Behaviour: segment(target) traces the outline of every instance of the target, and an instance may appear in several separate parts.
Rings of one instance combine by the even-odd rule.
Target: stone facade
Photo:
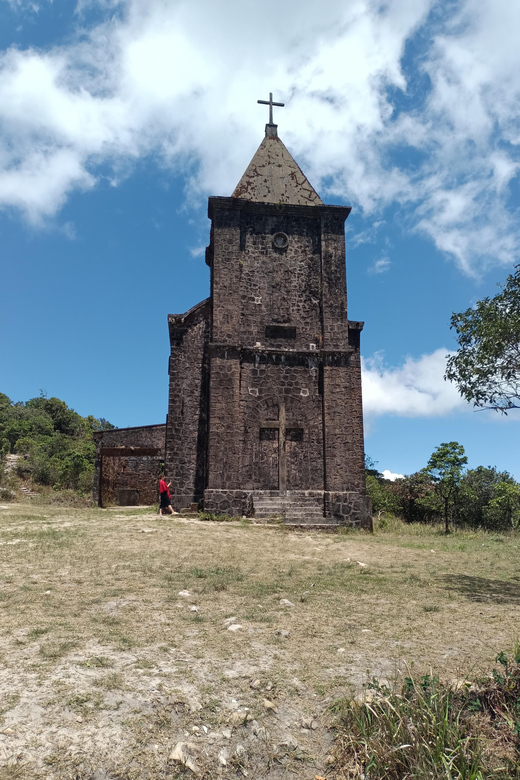
[[[94,433],[96,448],[93,497],[98,505],[104,507],[112,505],[151,505],[158,501],[158,481],[164,458],[166,425],[157,425],[106,430]]]
[[[172,482],[172,504],[178,510],[194,504],[217,514],[276,517],[285,522],[306,525],[356,525],[371,528],[371,508],[365,490],[360,351],[360,333],[364,323],[348,321],[347,310],[344,224],[351,208],[324,204],[279,138],[275,125],[266,125],[266,135],[231,197],[210,197],[211,235],[205,258],[211,270],[211,296],[187,312],[168,316],[171,350],[169,365],[170,384],[164,455],[166,479]],[[106,458],[101,457],[97,491],[103,502],[114,496],[131,499],[125,475],[130,472],[130,457],[124,454],[126,472],[114,459],[111,463],[113,476],[103,482]],[[143,485],[159,463],[160,457],[140,454],[142,475],[135,474],[135,484]],[[117,441],[117,431],[100,433],[100,453],[108,452],[110,433]],[[137,447],[137,429],[127,435]],[[156,458],[155,464],[143,462],[145,457]],[[136,488],[142,497],[146,488]]]
[[[166,453],[166,476],[172,480],[175,509],[197,502],[208,511],[236,515],[279,514],[284,521],[315,525],[332,523],[371,526],[370,504],[365,494],[364,456],[359,342],[362,323],[347,320],[344,224],[351,208],[324,205],[283,145],[273,125],[267,125],[266,136],[231,198],[210,197],[211,236],[205,259],[211,270],[211,297],[184,315],[170,315],[170,388]]]

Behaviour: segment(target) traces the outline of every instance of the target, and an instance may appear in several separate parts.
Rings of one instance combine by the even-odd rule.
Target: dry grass
[[[357,691],[368,678],[401,678],[411,666],[420,674],[431,670],[445,680],[487,670],[498,652],[514,645],[520,618],[520,579],[518,575],[518,539],[474,533],[455,534],[447,538],[430,529],[396,528],[372,537],[355,533],[331,535],[236,523],[222,524],[157,517],[144,510],[90,510],[16,504],[0,509],[1,713],[0,778],[152,778],[184,776],[188,769],[167,759],[177,741],[192,742],[200,776],[297,777],[332,776],[329,707],[337,697]],[[230,618],[242,628],[230,632],[225,621]],[[281,606],[280,599],[287,599],[295,606]]]
[[[344,699],[334,705],[338,716],[338,732],[336,754],[339,776],[345,780],[361,777],[376,780],[429,780],[433,777],[459,780],[519,780],[520,773],[520,648],[517,644],[512,656],[508,657],[502,651],[497,657],[493,674],[476,681],[460,681],[450,684],[441,682],[436,676],[424,675],[419,678],[406,678],[402,687],[381,685],[375,680],[367,684],[364,694],[353,701]]]

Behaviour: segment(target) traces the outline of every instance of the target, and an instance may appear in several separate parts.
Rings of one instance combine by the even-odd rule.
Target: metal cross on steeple
[[[262,104],[269,105],[269,124],[272,125],[273,123],[273,106],[284,107],[285,105],[284,103],[274,102],[272,98],[272,93],[269,93],[269,101],[257,100],[257,103]]]

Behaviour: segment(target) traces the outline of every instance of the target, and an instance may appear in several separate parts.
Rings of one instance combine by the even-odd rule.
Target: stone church
[[[208,214],[212,225],[205,259],[211,274],[210,296],[185,313],[168,315],[171,350],[169,362],[169,398],[166,425],[104,431],[97,434],[95,496],[99,503],[154,503],[157,499],[157,475],[161,467],[170,482],[174,510],[196,505],[208,512],[237,516],[278,517],[289,523],[305,525],[352,524],[371,527],[371,508],[365,490],[360,354],[361,322],[348,321],[347,310],[344,224],[351,208],[324,204],[284,145],[272,121],[272,96],[265,136],[231,197],[209,197]]]

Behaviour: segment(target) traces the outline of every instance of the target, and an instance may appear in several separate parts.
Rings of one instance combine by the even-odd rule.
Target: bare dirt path
[[[356,534],[332,535],[250,525],[205,523],[192,519],[168,519],[140,510],[69,510],[26,504],[0,507],[0,662],[0,778],[77,778],[83,780],[191,777],[334,778],[331,703],[341,695],[355,693],[372,676],[389,679],[403,675],[411,664],[418,674],[432,669],[445,678],[463,676],[491,665],[496,654],[513,646],[520,623],[520,584],[517,540],[481,534],[458,534],[448,538],[429,532],[368,536]]]

